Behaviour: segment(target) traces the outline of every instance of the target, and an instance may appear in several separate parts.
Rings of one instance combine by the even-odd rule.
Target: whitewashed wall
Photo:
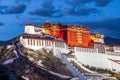
[[[43,47],[42,45],[40,46],[37,45],[37,41],[35,39],[35,45],[28,45],[28,39],[22,39],[21,42],[25,47],[35,50],[39,50],[43,48],[47,49],[51,49],[55,46],[54,45],[52,46],[45,46],[45,41],[43,39]],[[51,43],[50,43],[51,45],[53,44]],[[33,43],[33,42],[32,41],[32,43]],[[40,42],[40,44],[41,44],[41,43]]]
[[[33,34],[39,34],[40,35],[42,31],[43,33],[44,29],[40,28],[39,27],[40,31],[36,32],[35,33],[35,28],[38,28],[33,25],[27,25],[26,24],[24,33]]]
[[[114,69],[119,72],[120,72],[120,64],[114,62],[110,60],[108,60],[112,63],[111,64],[112,69]],[[117,60],[119,60],[120,62],[120,56],[108,55],[107,54],[108,58],[108,59]]]
[[[36,26],[30,25],[26,25],[25,28],[25,33],[34,34],[35,34],[34,27]]]
[[[105,54],[99,54],[95,53],[97,54],[93,53],[89,53],[79,52],[80,53],[75,53],[75,58],[76,56],[77,60],[81,62],[82,64],[96,67],[104,68],[105,69],[106,68],[111,69],[111,67],[110,63],[107,58],[107,55]]]
[[[41,40],[40,43],[41,45],[38,46],[37,44],[37,40],[33,39],[32,42],[33,43],[34,43],[33,40],[35,40],[35,45],[31,45],[29,41],[29,45],[28,43],[28,39],[26,38],[22,38],[22,35],[20,38],[21,43],[26,47],[34,50],[38,50],[43,48],[47,49],[51,49],[55,50],[55,49],[60,51],[62,53],[68,53],[70,51],[66,49],[68,48],[67,47],[66,43],[62,42],[51,41],[47,40],[50,42],[50,46],[46,45],[45,46],[45,41],[48,41],[46,40],[42,40],[43,42],[43,46]],[[56,45],[55,46],[55,44],[56,44]],[[62,45],[62,46],[61,47],[61,45]]]
[[[116,59],[120,60],[120,57],[116,56],[111,56],[113,55],[109,56],[107,54],[103,54],[97,53],[99,54],[95,53],[97,54],[92,53],[78,52],[74,54],[76,55],[75,56],[78,61],[85,65],[93,66],[96,67],[100,68],[113,70],[114,69],[118,72],[120,72],[120,65],[108,59],[108,58],[112,59]]]

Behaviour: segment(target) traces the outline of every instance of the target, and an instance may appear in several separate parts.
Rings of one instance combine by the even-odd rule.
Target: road
[[[61,60],[66,64],[68,69],[72,72],[74,76],[78,76],[80,79],[81,80],[87,80],[87,78],[80,72],[76,70],[77,69],[73,67],[75,66],[72,66],[70,62],[68,61],[64,55],[61,55]]]

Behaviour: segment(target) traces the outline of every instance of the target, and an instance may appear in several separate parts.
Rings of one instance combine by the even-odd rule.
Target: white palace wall
[[[34,39],[24,38],[21,36],[20,40],[22,44],[26,47],[34,50],[38,50],[43,48],[48,49],[57,49],[61,51],[61,53],[65,53],[69,51],[67,51],[67,46],[65,42],[61,41],[48,40],[40,39]]]
[[[110,60],[109,59],[117,60],[115,59],[120,60],[120,56],[107,55],[107,54],[96,53],[96,50],[92,51],[91,49],[92,52],[91,53],[89,49],[87,50],[88,49],[83,49],[82,47],[81,51],[76,51],[75,53],[75,57],[77,60],[78,61],[82,64],[92,66],[99,68],[108,69],[113,70],[113,69],[117,71],[118,72],[120,72],[120,64],[118,64]]]
[[[33,25],[27,25],[26,24],[24,33],[33,34],[35,34],[40,35],[42,31],[43,33],[44,29],[42,28],[36,27]]]

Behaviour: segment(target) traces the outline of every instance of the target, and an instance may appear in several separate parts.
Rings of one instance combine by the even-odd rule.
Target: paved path
[[[11,58],[9,59],[2,63],[5,65],[9,64],[14,62],[15,59],[19,58],[19,56],[16,50],[14,48],[14,51],[13,51],[16,56],[17,57]],[[16,47],[15,46],[15,48],[16,48]]]
[[[68,69],[72,72],[74,76],[78,76],[80,79],[81,80],[87,80],[87,78],[81,73],[74,68],[74,65],[73,67],[69,61],[68,61],[64,55],[62,55],[61,58],[62,61],[66,64]]]

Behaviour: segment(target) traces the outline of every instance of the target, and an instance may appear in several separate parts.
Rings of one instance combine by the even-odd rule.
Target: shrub
[[[0,52],[2,53],[6,50],[6,46],[0,46]]]

